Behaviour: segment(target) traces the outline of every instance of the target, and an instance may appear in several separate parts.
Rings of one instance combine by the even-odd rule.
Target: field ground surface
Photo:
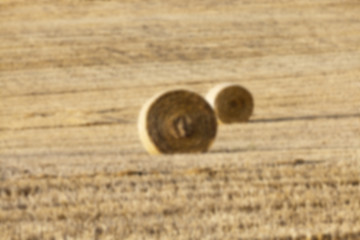
[[[273,0],[182,1],[172,0],[58,0],[2,0],[0,4],[0,240],[208,239],[360,239],[360,0]],[[255,112],[248,124],[220,125],[216,140],[209,152],[201,154],[149,156],[140,143],[137,130],[137,116],[144,102],[158,92],[174,88],[188,88],[203,95],[216,84],[225,82],[239,83],[252,91],[255,101]]]

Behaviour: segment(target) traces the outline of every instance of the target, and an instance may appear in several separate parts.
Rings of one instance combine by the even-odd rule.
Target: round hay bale
[[[141,141],[148,152],[152,154],[162,154],[206,152],[214,141],[217,130],[217,123],[214,111],[205,99],[196,93],[186,90],[173,90],[157,95],[146,103],[141,110],[138,123],[138,127]]]
[[[253,112],[254,106],[254,101],[252,96],[250,92],[246,89],[240,85],[227,83],[228,84],[221,84],[217,86],[210,90],[206,97],[208,101],[213,108],[217,116],[220,123],[228,124],[231,123],[248,122]]]

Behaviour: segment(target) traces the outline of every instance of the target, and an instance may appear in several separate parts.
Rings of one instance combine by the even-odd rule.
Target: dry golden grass
[[[44,167],[38,175],[32,171],[39,171],[38,166],[33,170],[32,166],[26,166],[27,173],[20,178],[15,177],[0,184],[2,203],[0,213],[1,231],[4,239],[32,236],[36,239],[61,239],[64,234],[71,239],[93,239],[99,231],[98,239],[238,239],[267,239],[326,234],[341,236],[348,234],[358,234],[353,239],[359,239],[360,229],[360,212],[355,210],[360,208],[360,162],[350,156],[340,155],[347,157],[347,161],[338,161],[325,157],[320,152],[293,152],[312,159],[297,159],[292,161],[276,160],[279,153],[212,154],[200,156],[179,156],[155,158],[144,156],[128,164],[120,161],[92,162],[76,158],[76,164],[69,160],[65,160],[60,164]],[[336,158],[339,154],[334,151],[330,153]],[[263,161],[245,160],[263,158]],[[288,153],[283,158],[293,158]]]
[[[241,0],[228,1],[122,0],[70,0],[48,1],[5,0],[0,2],[0,240],[32,240],[189,239],[360,239],[360,14],[360,2],[356,0],[291,0],[287,1]],[[156,93],[176,87],[189,88],[204,95],[214,86],[226,81],[243,85],[254,94],[255,112],[248,124],[220,126],[214,146],[208,153],[151,157],[145,152],[138,138],[136,122],[142,104]]]

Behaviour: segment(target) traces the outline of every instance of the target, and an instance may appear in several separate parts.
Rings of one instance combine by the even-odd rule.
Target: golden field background
[[[259,0],[201,1],[149,0],[98,1],[94,0],[35,0],[5,0],[0,3],[0,240],[142,239],[360,239],[360,0],[309,0],[271,1]],[[158,92],[174,88],[188,88],[203,95],[216,84],[225,82],[239,83],[252,91],[255,101],[255,112],[249,124],[221,125],[214,145],[207,154],[149,156],[140,144],[136,126],[139,110],[144,102]]]

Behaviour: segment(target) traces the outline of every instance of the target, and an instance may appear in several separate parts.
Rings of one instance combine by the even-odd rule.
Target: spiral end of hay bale
[[[252,96],[250,92],[242,86],[234,84],[220,84],[209,91],[209,92],[206,98],[213,108],[217,116],[220,123],[228,124],[231,123],[248,122],[253,112],[254,106],[254,101]]]
[[[215,114],[213,110],[206,100],[197,94],[187,90],[175,90],[163,93],[153,98],[146,103],[141,110],[138,125],[140,138],[144,146],[149,153],[154,154],[194,153],[199,152],[206,152],[214,141],[217,130],[217,123]]]

